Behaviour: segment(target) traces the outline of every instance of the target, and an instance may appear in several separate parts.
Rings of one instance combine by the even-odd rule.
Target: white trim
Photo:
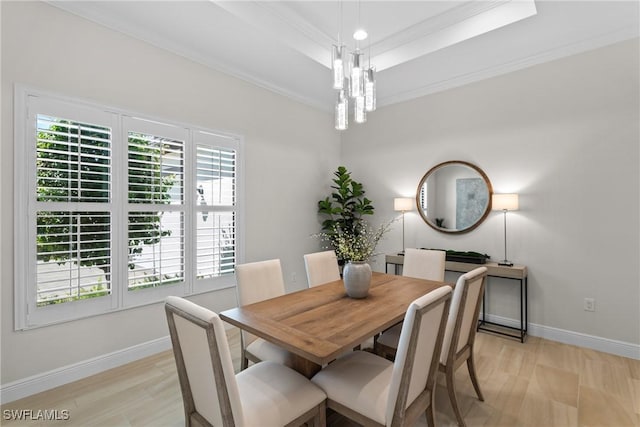
[[[154,340],[69,365],[43,373],[2,385],[0,389],[0,403],[3,404],[85,378],[116,367],[171,349],[171,342],[168,335]]]
[[[536,14],[536,8],[533,0],[487,0],[480,2],[470,2],[450,8],[439,14],[429,16],[422,20],[390,35],[368,47],[372,55],[371,62],[376,64],[378,72],[431,52],[515,22]],[[280,42],[331,70],[331,46],[338,43],[337,33],[327,33],[328,28],[320,28],[290,7],[280,2],[240,1],[242,2],[216,2],[216,5],[252,26],[272,36]],[[158,43],[156,35],[136,28],[144,40],[153,40],[156,45],[163,48],[166,43]],[[107,19],[102,15],[99,19],[109,27],[122,31],[120,23]],[[478,19],[491,23],[492,27],[486,25],[474,26],[469,22]],[[199,55],[192,49],[186,52],[187,57],[193,58]]]
[[[5,385],[0,385],[0,404],[4,404],[88,377],[144,358],[149,357],[172,348],[169,335],[127,348],[99,356],[26,378],[14,381]],[[233,329],[232,325],[225,323],[225,330]]]
[[[46,372],[0,386],[0,404],[4,404],[97,374],[104,371],[171,349],[170,337],[166,336],[127,348]],[[529,324],[528,331],[530,335],[567,344],[579,346],[634,359],[640,360],[640,345],[560,329],[536,324]],[[519,328],[519,320],[492,315],[487,315],[487,320]],[[225,324],[226,329],[233,328]]]
[[[240,1],[232,2],[216,2],[216,5],[251,25],[273,36],[278,40],[291,48],[330,69],[331,69],[331,45],[337,43],[334,37],[328,34],[308,21],[289,6],[280,2]]]
[[[378,107],[383,107],[407,101],[480,81],[507,74],[541,64],[564,58],[627,40],[638,36],[638,30],[634,27],[626,27],[616,31],[563,46],[554,48],[534,55],[529,55],[519,59],[500,64],[496,64],[489,67],[435,82],[419,87],[415,87],[403,92],[399,92],[386,96],[378,96],[377,103]]]
[[[24,237],[24,231],[29,229],[26,213],[27,201],[27,184],[24,179],[21,167],[15,167],[15,165],[26,165],[26,147],[18,145],[15,141],[24,141],[26,137],[27,109],[27,100],[28,92],[24,86],[17,83],[14,87],[14,171],[13,177],[14,183],[13,189],[14,193],[14,228],[13,232],[14,246],[14,283],[25,283],[27,275],[25,265],[20,261],[27,258],[28,248],[27,241]],[[14,329],[21,329],[25,327],[28,313],[27,300],[27,287],[13,285],[14,295]]]
[[[492,1],[470,2],[466,5],[455,8],[410,27],[373,45],[371,62],[375,64],[378,72],[407,62],[483,34],[533,16],[537,13],[535,4],[532,0],[502,1]]]
[[[622,341],[605,338],[543,325],[529,323],[528,328],[528,335],[543,338],[548,340],[591,349],[633,359],[640,360],[640,344],[636,344]],[[487,314],[487,321],[501,324],[516,328],[520,327],[520,320]]]
[[[114,144],[112,151],[113,164],[112,177],[112,188],[125,190],[117,197],[112,194],[112,201],[104,208],[113,215],[112,244],[113,278],[119,278],[119,283],[128,283],[127,254],[128,231],[126,218],[133,205],[126,203],[126,173],[128,128],[141,129],[152,134],[160,128],[163,135],[184,141],[185,159],[187,159],[194,143],[190,136],[198,134],[207,135],[222,139],[217,144],[236,151],[236,161],[240,163],[236,170],[236,197],[242,201],[243,179],[239,174],[244,173],[243,160],[243,136],[224,131],[213,130],[169,120],[140,115],[127,110],[97,104],[83,99],[64,96],[17,83],[14,90],[15,119],[14,158],[17,165],[34,165],[35,159],[28,158],[28,133],[26,127],[37,110],[45,110],[55,116],[58,108],[70,116],[95,115],[99,118],[90,120],[96,123],[108,122],[113,131],[113,137],[124,144]],[[28,199],[29,189],[35,187],[35,174],[29,174],[33,182],[23,179],[24,169],[19,167],[15,169],[14,213],[16,226],[14,233],[16,255],[14,265],[16,273],[14,297],[14,328],[19,331],[160,302],[168,295],[193,295],[235,286],[233,274],[216,277],[205,281],[193,280],[188,284],[183,281],[177,285],[137,291],[134,295],[124,292],[127,288],[113,287],[112,296],[97,299],[77,301],[40,307],[36,305],[35,287],[29,287],[28,283],[35,283],[35,270],[30,268],[30,261],[35,259],[34,249],[27,242],[35,242],[35,220],[30,217],[39,208],[34,196]],[[233,209],[241,222],[236,222],[236,265],[244,259],[244,243],[238,240],[245,237],[237,228],[244,225],[243,204],[236,204]],[[181,205],[163,205],[163,210],[181,212],[186,215],[193,210],[193,195],[187,195]],[[45,206],[66,211],[68,205],[50,202]],[[184,230],[183,241],[194,240],[187,235],[195,230]],[[150,205],[136,205],[136,210],[149,211]],[[185,178],[185,184],[194,183],[192,176]],[[24,239],[24,229],[31,233],[30,238]],[[196,173],[193,169],[184,171],[189,176]],[[91,208],[102,208],[102,203]]]

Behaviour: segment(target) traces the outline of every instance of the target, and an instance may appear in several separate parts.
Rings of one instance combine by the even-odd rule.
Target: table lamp
[[[506,215],[508,211],[518,210],[519,206],[518,201],[518,194],[493,194],[492,199],[492,210],[502,210],[504,214],[504,258],[501,262],[497,263],[502,266],[513,266],[513,263],[507,259],[507,240]]]
[[[394,210],[402,212],[402,253],[404,253],[405,247],[405,227],[404,216],[405,212],[413,209],[413,198],[394,198]]]

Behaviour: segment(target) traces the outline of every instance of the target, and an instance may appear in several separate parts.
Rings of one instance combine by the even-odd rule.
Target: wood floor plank
[[[630,377],[629,382],[629,387],[631,391],[631,398],[634,410],[636,414],[640,415],[640,380],[635,379]]]
[[[640,380],[640,360],[631,359],[629,358],[625,358],[626,363],[629,368],[631,377],[637,380]]]
[[[631,412],[627,406],[616,396],[601,390],[585,386],[580,386],[578,410],[579,425],[584,427],[599,426],[617,426],[615,427],[637,426],[637,416]]]
[[[551,398],[546,394],[537,388],[535,384],[530,384],[530,389],[528,390],[519,415],[519,421],[523,427],[538,427],[542,426],[549,427],[573,427],[578,425],[578,419],[577,398],[575,405],[568,405]]]
[[[539,364],[535,367],[535,371],[531,383],[533,393],[539,393],[548,399],[566,405],[576,408],[578,403],[579,379],[579,375],[573,372],[563,370]]]
[[[518,425],[518,418],[528,389],[529,381],[521,377],[512,375],[507,375],[497,393],[490,396],[484,403],[490,404],[494,410],[491,417],[487,422],[490,425]]]
[[[536,353],[528,351],[524,348],[520,348],[511,346],[503,346],[502,352],[500,354],[497,369],[505,373],[512,375],[520,376],[524,378],[529,379],[534,371],[536,363]]]
[[[621,398],[629,399],[631,392],[628,381],[630,374],[627,365],[623,365],[613,364],[599,360],[587,358],[583,358],[580,373],[581,385],[597,388],[615,395]]]
[[[540,344],[539,354],[537,362],[548,366],[579,373],[581,363],[580,350],[578,347],[546,340]]]

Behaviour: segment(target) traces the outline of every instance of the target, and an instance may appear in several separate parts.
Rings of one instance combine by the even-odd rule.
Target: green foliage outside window
[[[111,203],[112,169],[110,129],[45,117],[54,124],[38,131],[37,148],[37,198],[38,202],[89,203]],[[109,212],[75,211],[51,211],[37,213],[37,257],[39,261],[63,264],[70,262],[86,267],[95,267],[103,270],[107,286],[99,283],[89,288],[83,287],[74,295],[39,301],[39,305],[56,303],[107,295],[110,291],[111,265],[111,220]],[[152,141],[141,137],[129,136],[129,167],[134,166],[137,172],[128,176],[129,203],[169,204],[170,200],[169,192],[175,181],[175,176],[162,173],[161,158],[163,151],[162,142]],[[130,217],[129,232],[129,268],[134,268],[133,259],[142,252],[143,246],[157,244],[162,237],[170,235],[170,231],[161,229],[161,213],[145,211],[145,215]]]

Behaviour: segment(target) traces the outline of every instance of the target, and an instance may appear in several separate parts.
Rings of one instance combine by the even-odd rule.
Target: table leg
[[[525,312],[524,329],[526,335],[528,332],[528,277],[525,277],[524,281],[525,297],[525,301],[524,314]]]
[[[484,324],[486,321],[486,300],[485,296],[487,292],[487,290],[488,278],[487,281],[485,283],[485,289],[483,293],[482,300],[482,323]]]
[[[291,360],[291,368],[305,376],[307,378],[312,378],[315,374],[321,370],[321,366],[300,356],[294,354]]]
[[[521,278],[520,283],[520,340],[522,344],[524,341],[524,314],[523,310],[524,302],[524,294],[523,289],[524,285],[524,282]]]

